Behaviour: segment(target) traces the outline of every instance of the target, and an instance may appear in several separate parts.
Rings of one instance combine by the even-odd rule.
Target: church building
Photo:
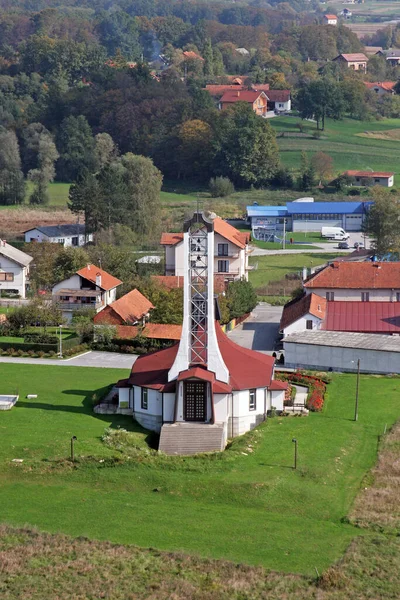
[[[267,418],[267,414],[273,408],[282,412],[287,383],[274,380],[274,358],[242,347],[231,341],[222,330],[218,322],[218,306],[214,296],[214,220],[198,212],[184,224],[184,317],[180,342],[174,346],[139,357],[134,364],[129,378],[118,382],[120,408],[131,408],[134,417],[143,427],[161,433],[159,450],[169,454],[191,454],[199,452],[223,450],[228,439],[245,433]]]

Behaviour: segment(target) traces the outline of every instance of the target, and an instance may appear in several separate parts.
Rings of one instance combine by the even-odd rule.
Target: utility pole
[[[296,471],[297,467],[297,454],[298,450],[297,443],[297,439],[295,438],[293,438],[292,441],[295,445],[294,458],[294,467],[293,467]]]
[[[356,391],[355,410],[354,421],[358,421],[358,411],[359,391],[360,371],[360,358],[358,358],[357,365],[357,374]]]
[[[286,236],[286,220],[284,217],[283,222],[283,250],[285,250]]]

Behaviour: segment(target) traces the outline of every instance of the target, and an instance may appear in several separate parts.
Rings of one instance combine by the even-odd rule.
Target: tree
[[[393,199],[388,190],[377,186],[373,189],[373,193],[375,201],[368,211],[364,225],[364,231],[373,238],[373,245],[380,257],[390,252],[400,252],[400,203],[398,199]]]
[[[275,133],[268,121],[255,114],[250,105],[239,102],[229,108],[221,112],[215,125],[216,135],[214,144],[216,153],[215,162],[214,160],[216,174],[228,177],[232,181],[239,186],[248,185],[262,185],[272,178],[279,164],[279,152],[275,137]]]
[[[111,136],[107,133],[100,133],[95,136],[95,156],[97,164],[99,169],[101,169],[114,160],[118,155],[118,150]]]
[[[39,136],[38,141],[38,168],[29,170],[28,178],[35,183],[35,188],[29,199],[30,204],[47,204],[49,200],[47,193],[47,190],[49,182],[53,181],[55,176],[55,161],[58,159],[59,155],[51,135],[47,131],[47,133],[42,132]]]
[[[212,78],[214,75],[214,71],[213,50],[210,38],[207,38],[206,42],[205,42],[203,51],[204,65],[204,74],[206,78]]]
[[[123,177],[126,188],[126,209],[123,222],[132,228],[132,230],[142,236],[147,236],[150,234],[157,234],[160,224],[160,194],[163,177],[161,173],[154,165],[151,159],[146,157],[127,153],[121,157],[120,162],[124,169]]]
[[[53,272],[54,282],[58,282],[68,278],[89,263],[89,257],[85,249],[80,247],[63,247],[56,257],[53,264]]]
[[[342,119],[345,111],[345,103],[342,91],[339,84],[332,79],[325,77],[322,79],[305,84],[300,88],[296,98],[296,102],[302,119],[310,119],[314,118],[317,122],[317,129],[325,129],[325,118],[329,117],[337,120]]]
[[[333,169],[333,160],[331,156],[321,151],[320,151],[312,156],[311,163],[316,173],[320,180],[324,180],[332,175]]]
[[[187,121],[179,128],[180,149],[179,156],[179,163],[185,176],[197,178],[200,174],[204,179],[209,171],[213,153],[212,142],[212,131],[211,126],[207,123],[198,119]]]
[[[302,150],[301,157],[300,174],[298,180],[298,186],[301,191],[306,191],[312,188],[315,184],[315,170],[313,164],[309,160],[307,154]]]
[[[21,169],[21,165],[18,141],[16,135],[13,131],[0,128],[0,205],[11,205],[20,204],[24,201],[25,193],[25,186],[23,174]]]
[[[253,287],[250,282],[243,279],[241,280],[235,281],[229,284],[226,295],[231,319],[240,317],[252,311],[257,304],[257,296]]]
[[[90,127],[85,117],[81,115],[77,117],[71,116],[65,118],[62,122],[58,131],[57,140],[57,145],[60,155],[57,171],[58,178],[63,181],[75,181],[87,171],[93,173],[97,171],[97,166],[95,152],[95,141]]]
[[[100,196],[100,187],[96,176],[86,171],[82,175],[75,184],[70,186],[68,208],[77,215],[83,214],[87,233],[92,233],[97,231],[105,225],[106,214]]]

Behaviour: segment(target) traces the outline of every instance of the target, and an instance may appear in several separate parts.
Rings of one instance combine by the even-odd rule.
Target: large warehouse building
[[[305,201],[295,201],[286,203],[286,206],[265,206],[253,205],[247,207],[247,216],[251,225],[253,239],[264,240],[268,239],[275,234],[279,236],[285,227],[286,231],[309,231],[318,232],[324,226],[340,227],[347,231],[361,231],[362,225],[371,202],[345,202],[314,202],[312,198]]]

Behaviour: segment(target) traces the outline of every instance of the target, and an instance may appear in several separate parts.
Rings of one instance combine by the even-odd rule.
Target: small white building
[[[285,305],[282,314],[280,325],[280,330],[284,337],[293,333],[309,330],[316,330],[320,329],[325,317],[327,303],[326,299],[312,293],[295,299]]]
[[[355,184],[359,186],[372,185],[379,185],[385,187],[392,187],[394,183],[394,172],[381,172],[367,171],[353,170],[349,170],[345,172],[344,171],[344,175],[354,178]]]
[[[248,280],[248,272],[251,268],[248,263],[248,257],[250,253],[249,243],[250,237],[249,233],[241,232],[219,217],[213,218],[214,230],[214,274],[222,276],[228,281],[243,279]],[[184,276],[184,271],[185,258],[184,249],[184,233],[163,233],[161,237],[161,244],[165,249],[165,275]]]
[[[73,247],[83,246],[87,243],[93,241],[93,233],[86,233],[84,224],[68,224],[66,225],[42,226],[33,228],[24,232],[26,243],[35,242],[45,242],[62,244],[64,247],[75,246]]]
[[[267,414],[274,408],[278,411],[283,411],[287,383],[274,380],[274,359],[270,356],[246,349],[234,343],[226,336],[217,322],[218,312],[214,297],[214,260],[215,220],[210,220],[200,213],[195,213],[191,219],[185,222],[183,241],[184,309],[182,332],[179,344],[138,358],[134,364],[129,378],[118,382],[120,411],[131,410],[134,418],[145,428],[161,433],[159,449],[168,454],[191,454],[199,452],[223,450],[228,439],[242,434],[250,430],[267,418]]]
[[[336,15],[332,14],[325,14],[323,17],[323,24],[327,25],[331,25],[336,26],[338,22],[338,19]]]
[[[0,298],[3,292],[13,292],[22,298],[26,297],[27,286],[29,279],[29,266],[33,258],[24,252],[10,245],[4,240],[0,240]]]
[[[59,304],[64,319],[71,321],[74,311],[88,308],[95,309],[97,313],[116,300],[116,295],[117,287],[123,283],[105,271],[92,264],[90,264],[81,269],[69,278],[62,281],[53,286],[52,291],[53,300]]]

